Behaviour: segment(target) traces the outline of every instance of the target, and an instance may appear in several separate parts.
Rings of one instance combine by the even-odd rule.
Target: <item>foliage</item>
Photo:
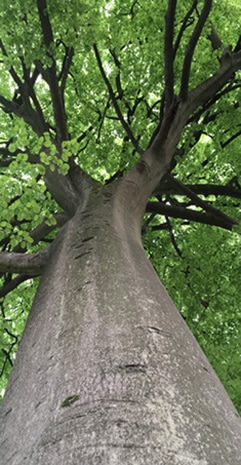
[[[38,6],[41,2],[19,0],[13,3],[1,2],[1,19],[2,29],[0,70],[0,131],[0,245],[2,251],[37,252],[50,243],[61,226],[59,220],[62,209],[46,182],[46,175],[57,172],[66,176],[71,158],[88,174],[102,183],[124,174],[135,164],[143,150],[148,146],[159,123],[165,88],[165,13],[169,2],[163,1],[157,6],[155,0],[94,2],[48,0],[47,5],[53,36],[47,41],[39,17]],[[229,78],[220,91],[203,106],[195,111],[183,130],[171,174],[183,184],[178,187],[167,177],[151,200],[173,208],[168,214],[147,210],[143,226],[144,246],[157,272],[227,389],[237,408],[241,409],[241,316],[239,304],[240,246],[240,231],[231,232],[235,223],[221,217],[218,223],[218,210],[240,222],[241,172],[239,139],[240,133],[240,72]],[[241,34],[240,8],[237,2],[213,1],[213,7],[194,51],[189,84],[192,89],[217,71],[225,46],[236,48]],[[0,370],[3,390],[13,361],[15,352],[37,284],[35,276],[3,272],[1,276],[1,337]],[[174,93],[179,93],[185,50],[205,2],[179,1],[175,17],[174,42],[177,47],[174,65]],[[208,224],[200,224],[201,218],[191,217],[192,212],[205,212],[199,198],[214,209],[205,220]],[[210,36],[211,23],[220,36],[223,45],[215,51]],[[56,111],[56,81],[63,96],[64,108],[60,107],[59,120]],[[67,132],[57,141],[57,136],[61,118],[66,120]],[[174,212],[176,207],[185,208],[185,216],[179,216]],[[198,197],[189,197],[185,185]],[[223,186],[222,194],[216,189]]]

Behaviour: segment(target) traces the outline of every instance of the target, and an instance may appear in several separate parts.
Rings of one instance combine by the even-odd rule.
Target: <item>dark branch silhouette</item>
[[[165,33],[164,48],[165,70],[165,100],[166,110],[169,108],[172,102],[173,98],[174,74],[173,68],[174,54],[173,44],[174,26],[175,15],[177,0],[169,0],[168,5],[167,11],[165,17]]]
[[[177,51],[183,35],[187,27],[189,27],[194,22],[194,18],[192,18],[192,14],[195,10],[197,6],[198,0],[194,0],[192,5],[185,16],[182,22],[182,25],[177,36],[177,38],[174,45],[174,58],[175,58]]]
[[[125,120],[117,101],[111,84],[105,72],[103,67],[98,49],[96,44],[94,44],[93,49],[94,47],[94,51],[99,69],[103,79],[109,92],[112,102],[113,105],[117,115],[125,131],[133,145],[138,154],[142,154],[143,150],[140,148],[136,138],[134,136],[132,132],[130,127]]]
[[[188,90],[189,79],[193,55],[199,38],[206,21],[211,9],[212,5],[212,0],[205,0],[204,6],[202,10],[201,14],[195,27],[188,44],[186,48],[183,66],[181,82],[181,87],[180,94],[181,98],[185,100],[187,96]]]
[[[54,117],[56,125],[57,142],[60,143],[64,140],[68,140],[69,137],[66,123],[67,119],[62,94],[58,84],[58,81],[56,67],[56,62],[53,56],[48,52],[49,56],[52,62],[51,66],[47,69],[48,81],[49,84],[54,113]],[[54,39],[52,29],[47,10],[46,0],[37,0],[37,4],[39,16],[43,34],[44,42],[48,50],[50,46],[50,45],[54,43]]]
[[[227,220],[214,216],[209,212],[204,213],[180,206],[168,205],[161,202],[148,202],[147,205],[146,211],[152,213],[160,214],[168,217],[177,218],[183,219],[204,224],[216,226],[231,231],[234,225],[239,223],[235,220],[227,216]],[[155,230],[159,230],[160,227],[156,225]],[[160,229],[163,229],[162,226]]]

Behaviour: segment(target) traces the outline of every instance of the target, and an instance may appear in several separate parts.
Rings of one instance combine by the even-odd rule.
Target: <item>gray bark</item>
[[[239,465],[241,456],[241,421],[219,380],[160,282],[143,249],[139,232],[142,209],[138,203],[138,190],[133,182],[124,179],[113,183],[91,198],[85,210],[77,212],[60,233],[55,244],[55,248],[40,285],[22,339],[1,410],[0,425],[1,465],[148,465]]]
[[[23,273],[31,275],[37,274],[37,275],[42,273],[47,263],[48,257],[50,252],[49,247],[36,253],[30,254],[26,254],[15,252],[0,252],[0,272],[4,273],[7,272]]]

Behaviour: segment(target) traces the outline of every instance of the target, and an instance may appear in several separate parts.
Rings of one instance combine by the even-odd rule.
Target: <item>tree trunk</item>
[[[241,460],[241,426],[240,419],[225,391],[185,323],[170,299],[145,255],[140,238],[140,221],[142,212],[137,203],[132,202],[134,185],[126,183],[125,190],[119,188],[120,182],[116,181],[90,200],[84,212],[78,211],[60,233],[56,241],[50,262],[41,281],[22,339],[1,410],[1,435],[0,452],[2,465],[145,465],[239,465]]]

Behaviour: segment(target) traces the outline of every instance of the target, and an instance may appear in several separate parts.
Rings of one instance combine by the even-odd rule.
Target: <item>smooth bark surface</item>
[[[50,261],[40,284],[22,340],[1,410],[1,464],[6,465],[56,465],[62,463],[66,465],[148,465],[239,465],[241,455],[241,424],[240,419],[219,380],[157,277],[144,252],[139,234],[142,209],[138,203],[138,190],[135,184],[128,180],[116,181],[91,197],[84,211],[78,211],[59,234]]]

